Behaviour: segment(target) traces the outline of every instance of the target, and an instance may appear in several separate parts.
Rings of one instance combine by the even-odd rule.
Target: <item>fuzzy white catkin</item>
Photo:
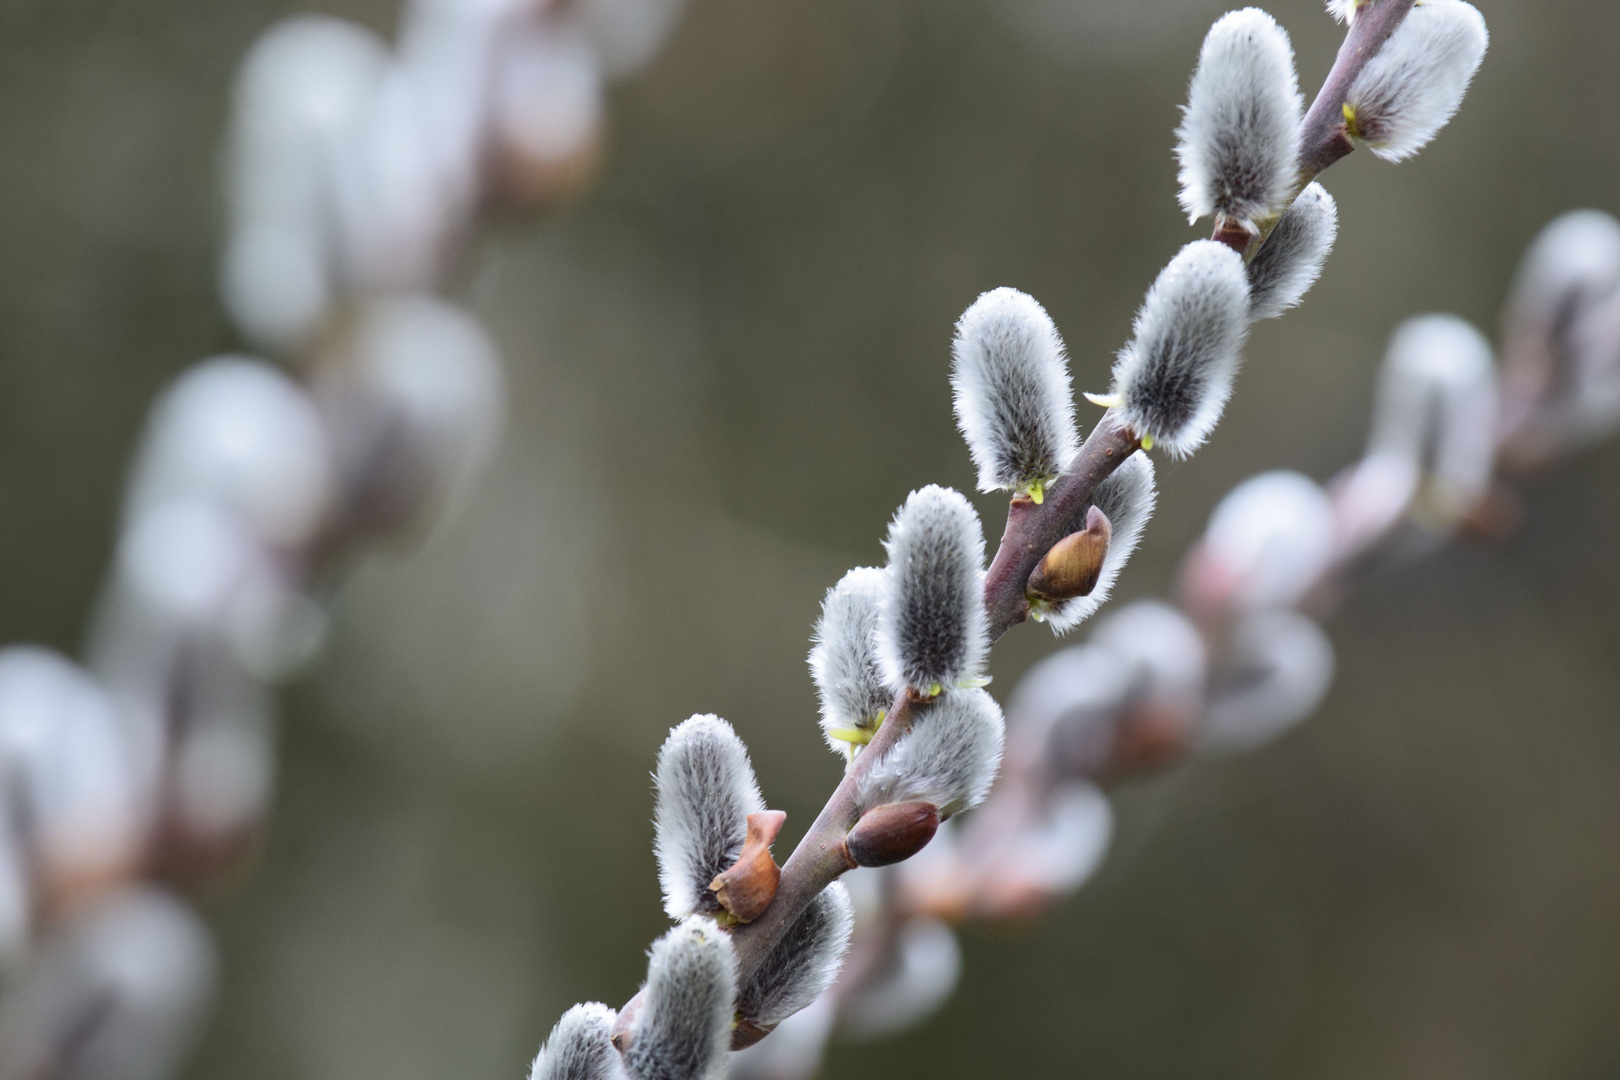
[[[192,836],[209,839],[241,835],[263,821],[268,812],[275,771],[275,737],[273,705],[266,687],[231,662],[214,661],[206,671],[191,675],[193,684],[184,689],[196,699],[185,715],[178,718],[182,732],[174,741],[170,769],[168,810],[176,824]]]
[[[655,848],[665,909],[670,918],[681,918],[701,910],[718,910],[707,890],[710,881],[736,861],[746,836],[748,815],[765,810],[745,746],[726,722],[713,715],[695,715],[673,729],[660,750],[656,774]]]
[[[1011,700],[1008,755],[1009,767],[1025,777],[1059,779],[1094,776],[1111,753],[1116,737],[1118,719],[1136,697],[1134,675],[1113,651],[1088,644],[1064,649],[1038,664],[1018,683]]]
[[[979,490],[1024,489],[1067,471],[1077,449],[1073,399],[1063,343],[1050,317],[1038,302],[1019,290],[1003,287],[982,294],[958,319],[953,346],[952,384],[956,417],[978,471]]]
[[[1563,214],[1543,229],[1521,261],[1504,320],[1503,354],[1514,369],[1557,373],[1531,424],[1515,441],[1522,444],[1531,436],[1535,455],[1545,458],[1606,437],[1620,421],[1620,248],[1620,222],[1600,211],[1586,210]]]
[[[133,520],[144,510],[170,499],[189,497],[210,499],[237,515],[255,536],[275,546],[296,547],[308,541],[324,518],[334,486],[330,448],[320,418],[307,394],[275,367],[243,357],[217,357],[189,369],[154,405],[134,468],[125,505],[126,520]]]
[[[211,500],[199,498],[179,498],[155,503],[127,522],[116,553],[115,570],[119,582],[148,613],[148,633],[156,633],[159,626],[183,625],[218,634],[230,617],[230,608],[246,588],[272,574],[273,562],[236,517]]]
[[[1111,527],[1110,541],[1097,582],[1090,594],[1051,605],[1044,617],[1056,635],[1065,633],[1087,619],[1106,602],[1119,575],[1137,546],[1156,505],[1155,471],[1150,457],[1137,450],[1097,487],[1091,498],[1071,522],[1071,532],[1082,528],[1088,508],[1094,504],[1108,517]]]
[[[730,938],[708,919],[693,916],[674,928],[652,946],[642,1006],[622,1062],[632,1080],[713,1080],[722,1075],[729,1048],[736,990],[735,962]]]
[[[1406,320],[1391,340],[1380,379],[1375,420],[1368,444],[1368,455],[1392,454],[1412,462],[1429,475],[1435,489],[1430,494],[1441,501],[1434,509],[1449,518],[1465,511],[1483,495],[1493,469],[1496,422],[1496,381],[1491,347],[1480,332],[1464,320],[1451,315],[1428,315]]]
[[[1210,698],[1195,740],[1205,750],[1244,750],[1271,740],[1315,710],[1327,693],[1334,672],[1334,651],[1326,635],[1311,619],[1292,611],[1265,611],[1246,617],[1235,627],[1224,672],[1212,682]]]
[[[514,37],[524,23],[526,0],[406,0],[401,13],[396,67],[414,86],[415,111],[422,117],[435,180],[450,202],[465,205],[473,198],[490,135],[496,59],[506,38]]]
[[[574,22],[552,19],[508,33],[500,53],[493,94],[491,127],[501,151],[515,163],[534,170],[553,169],[579,157],[599,137],[605,105],[599,59],[587,37]]]
[[[1247,268],[1250,291],[1250,320],[1255,321],[1277,317],[1298,304],[1317,279],[1336,239],[1338,228],[1336,202],[1320,184],[1313,182],[1304,189],[1285,213]]]
[[[421,104],[422,87],[409,68],[395,62],[386,69],[351,132],[333,152],[333,195],[337,260],[343,286],[358,292],[412,291],[430,288],[441,269],[452,239],[465,223],[471,204],[445,182],[433,119]]]
[[[1417,462],[1399,454],[1374,454],[1353,465],[1335,483],[1334,497],[1336,557],[1357,555],[1378,545],[1408,511],[1422,479]]]
[[[938,701],[919,715],[912,728],[859,778],[857,785],[857,803],[863,810],[890,803],[920,801],[935,805],[942,819],[977,805],[987,795],[1000,763],[1004,740],[1004,724],[1000,708],[988,693],[981,689],[961,689],[945,692]]]
[[[876,638],[885,586],[885,571],[861,566],[850,571],[826,594],[808,660],[820,701],[821,723],[829,747],[841,752],[850,745],[830,734],[835,728],[873,730],[894,699],[879,668]]]
[[[1156,279],[1136,317],[1132,342],[1121,351],[1112,371],[1122,419],[1138,434],[1151,436],[1171,455],[1184,458],[1198,448],[1214,429],[1228,399],[1247,331],[1249,306],[1247,277],[1241,256],[1223,244],[1202,239],[1186,245]]]
[[[1335,514],[1333,504],[1320,486],[1300,473],[1277,469],[1250,478],[1231,490],[1214,509],[1202,542],[1205,555],[1221,568],[1221,579],[1229,583],[1231,602],[1247,610],[1288,606],[1298,602],[1319,577],[1334,549]]]
[[[1419,0],[1399,27],[1359,73],[1346,96],[1346,108],[1353,116],[1351,134],[1384,160],[1399,161],[1416,153],[1447,123],[1456,112],[1487,50],[1488,32],[1482,14],[1464,0]]]
[[[1283,208],[1296,178],[1302,104],[1289,37],[1266,12],[1251,7],[1226,14],[1212,26],[1203,44],[1178,132],[1179,200],[1191,222],[1210,214],[1251,225]]]
[[[600,1003],[591,1002],[573,1006],[556,1024],[531,1066],[528,1080],[617,1080],[625,1074],[618,1054],[611,1044],[611,1030],[616,1017],[614,1010]]]
[[[879,663],[888,687],[896,691],[904,687],[925,695],[980,675],[988,648],[988,629],[982,594],[984,540],[977,512],[959,492],[931,484],[912,493],[892,521],[885,544],[890,562],[885,576],[877,638]]]
[[[738,1015],[762,1026],[773,1026],[811,1004],[833,983],[839,972],[854,924],[854,913],[847,887],[837,881],[822,891],[738,989],[737,1005]]]

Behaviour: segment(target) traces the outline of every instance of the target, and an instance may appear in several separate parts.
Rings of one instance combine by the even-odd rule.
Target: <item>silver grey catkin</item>
[[[1202,239],[1186,245],[1157,277],[1136,317],[1132,342],[1122,350],[1114,367],[1114,391],[1122,418],[1137,434],[1151,437],[1173,456],[1187,456],[1199,447],[1216,426],[1230,393],[1248,326],[1248,286],[1243,259],[1223,244]]]
[[[1427,315],[1408,319],[1397,328],[1388,348],[1379,380],[1376,414],[1368,442],[1368,455],[1392,454],[1412,462],[1429,481],[1429,508],[1448,520],[1463,513],[1483,497],[1494,469],[1497,421],[1496,374],[1491,345],[1478,330],[1464,320],[1453,315]]]
[[[942,819],[979,804],[987,793],[999,767],[1004,741],[1004,724],[1000,707],[986,691],[974,688],[949,691],[918,717],[912,728],[860,777],[857,786],[857,804],[864,810],[888,803],[921,801],[934,805]]]
[[[1277,317],[1298,304],[1317,279],[1336,239],[1338,226],[1336,202],[1320,184],[1313,182],[1304,189],[1285,213],[1247,268],[1250,291],[1250,320],[1255,321]]]
[[[1344,102],[1348,133],[1383,159],[1397,162],[1418,152],[1455,114],[1488,47],[1488,32],[1481,13],[1463,0],[1420,0],[1354,80]]]
[[[873,732],[894,698],[881,672],[877,656],[877,635],[886,571],[861,566],[850,571],[826,594],[808,660],[820,700],[821,724],[826,740],[835,751],[847,751],[854,743],[834,733]]]
[[[849,941],[855,917],[848,892],[843,883],[835,882],[820,893],[738,989],[737,1014],[762,1026],[772,1027],[815,1001],[837,978]]]
[[[708,890],[709,883],[736,860],[746,836],[747,816],[765,809],[745,747],[726,722],[712,715],[696,715],[674,728],[660,750],[656,774],[655,848],[665,909],[671,918],[680,918],[701,911],[712,913],[720,910]]]
[[[1509,341],[1541,342],[1558,339],[1570,323],[1620,289],[1620,223],[1610,214],[1596,210],[1577,210],[1560,215],[1539,232],[1521,261],[1507,305],[1505,328]]]
[[[956,417],[977,466],[980,491],[1007,489],[1040,493],[1045,484],[1069,468],[1077,448],[1073,400],[1063,343],[1050,317],[1037,301],[1021,291],[1003,287],[982,294],[959,318],[953,343],[952,383]]]
[[[984,541],[977,512],[959,492],[931,485],[913,492],[892,520],[886,544],[890,560],[885,578],[878,633],[878,659],[887,684],[896,691],[903,687],[926,696],[980,675],[988,648],[987,621],[982,595]]]
[[[616,1014],[614,1010],[600,1003],[591,1002],[573,1006],[556,1024],[531,1066],[528,1080],[620,1080],[625,1074],[618,1054],[609,1041]]]
[[[715,1080],[723,1075],[729,1050],[736,991],[735,963],[731,939],[708,919],[692,916],[671,930],[651,947],[643,1002],[623,1057],[625,1070],[633,1080]]]
[[[1212,687],[1205,713],[1195,738],[1202,750],[1247,750],[1272,739],[1316,710],[1331,684],[1335,665],[1334,650],[1325,632],[1312,620],[1296,611],[1270,610],[1247,615],[1232,629],[1229,663],[1240,677],[1227,679]]]
[[[1202,46],[1178,133],[1179,199],[1191,222],[1212,213],[1221,221],[1235,221],[1250,228],[1283,208],[1296,180],[1301,106],[1289,37],[1266,12],[1254,7],[1226,14],[1212,26]]]

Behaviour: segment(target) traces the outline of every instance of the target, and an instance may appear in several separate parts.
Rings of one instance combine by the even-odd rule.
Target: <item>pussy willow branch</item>
[[[1110,408],[1088,436],[1069,471],[1052,484],[1041,504],[1023,497],[1011,500],[1006,529],[985,578],[984,593],[991,643],[1028,616],[1030,606],[1025,593],[1030,575],[1049,549],[1066,535],[1067,527],[1101,482],[1142,445],[1140,436],[1121,423]],[[840,842],[857,820],[856,777],[906,732],[925,705],[902,693],[870,744],[832,794],[820,814],[784,864],[776,898],[759,918],[732,932],[740,981],[746,979],[820,891],[850,868]],[[1342,107],[1356,76],[1406,17],[1415,0],[1370,0],[1361,7],[1327,78],[1307,114],[1303,132],[1300,187],[1354,148],[1344,131]],[[1252,258],[1267,237],[1265,233],[1245,240],[1246,257]]]
[[[1049,488],[1042,504],[1022,497],[1011,500],[1007,527],[984,582],[984,601],[989,617],[989,637],[992,642],[1029,615],[1029,603],[1025,593],[1030,574],[1051,547],[1064,536],[1075,515],[1102,482],[1141,445],[1141,438],[1119,422],[1113,410],[1107,411],[1085,441],[1072,467]],[[828,800],[820,814],[784,864],[778,893],[763,915],[733,931],[739,974],[747,976],[823,889],[852,867],[841,842],[860,816],[855,795],[860,777],[898,741],[930,704],[903,690],[872,740]]]

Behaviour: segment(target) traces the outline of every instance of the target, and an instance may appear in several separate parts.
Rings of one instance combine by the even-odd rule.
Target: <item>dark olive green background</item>
[[[877,561],[886,517],[914,485],[973,481],[948,411],[947,354],[951,321],[981,289],[1016,284],[1044,301],[1070,343],[1079,388],[1098,390],[1151,276],[1193,232],[1176,212],[1170,135],[1202,31],[1222,8],[1202,0],[699,0],[651,70],[613,92],[610,155],[599,185],[559,218],[494,220],[470,249],[451,289],[485,316],[509,361],[513,417],[498,463],[459,519],[416,553],[370,564],[339,593],[333,652],[315,676],[286,694],[279,807],[264,861],[242,889],[208,905],[227,963],[223,1003],[189,1076],[252,1080],[515,1079],[559,1012],[578,999],[628,997],[661,917],[652,860],[648,772],[663,731],[695,710],[724,714],[751,744],[765,790],[796,836],[838,774],[818,742],[803,655],[821,591],[851,564]],[[1124,793],[1116,851],[1086,890],[1038,925],[965,931],[963,984],[944,1011],[906,1039],[833,1051],[831,1077],[1570,1078],[1613,1077],[1620,1061],[1620,444],[1588,454],[1530,490],[1527,528],[1501,548],[1458,550],[1370,581],[1332,624],[1341,673],[1320,715],[1262,753],[1188,766]],[[122,473],[147,402],[188,363],[237,345],[212,293],[218,212],[214,170],[232,70],[256,32],[297,5],[256,0],[0,0],[0,637],[74,648],[109,548]],[[1358,452],[1382,341],[1404,315],[1451,309],[1492,329],[1517,253],[1543,222],[1568,207],[1620,208],[1620,7],[1611,0],[1481,0],[1494,44],[1460,118],[1417,160],[1394,167],[1357,153],[1327,174],[1343,223],[1339,248],[1303,310],[1257,329],[1226,420],[1196,460],[1161,465],[1162,509],[1120,595],[1157,595],[1218,496],[1248,473],[1287,464],[1323,479]],[[1314,0],[1277,0],[1310,89],[1326,70],[1339,34]],[[997,691],[1053,646],[1044,629],[1023,628],[996,651]],[[333,0],[325,9],[389,29],[392,0]],[[1055,12],[1070,34],[1026,29],[1038,10]]]

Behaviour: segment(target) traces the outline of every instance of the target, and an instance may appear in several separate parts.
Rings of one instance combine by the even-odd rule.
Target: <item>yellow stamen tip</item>
[[[1357,127],[1356,110],[1351,103],[1345,102],[1342,107],[1342,112],[1344,119],[1347,134],[1356,140],[1361,138]]]

